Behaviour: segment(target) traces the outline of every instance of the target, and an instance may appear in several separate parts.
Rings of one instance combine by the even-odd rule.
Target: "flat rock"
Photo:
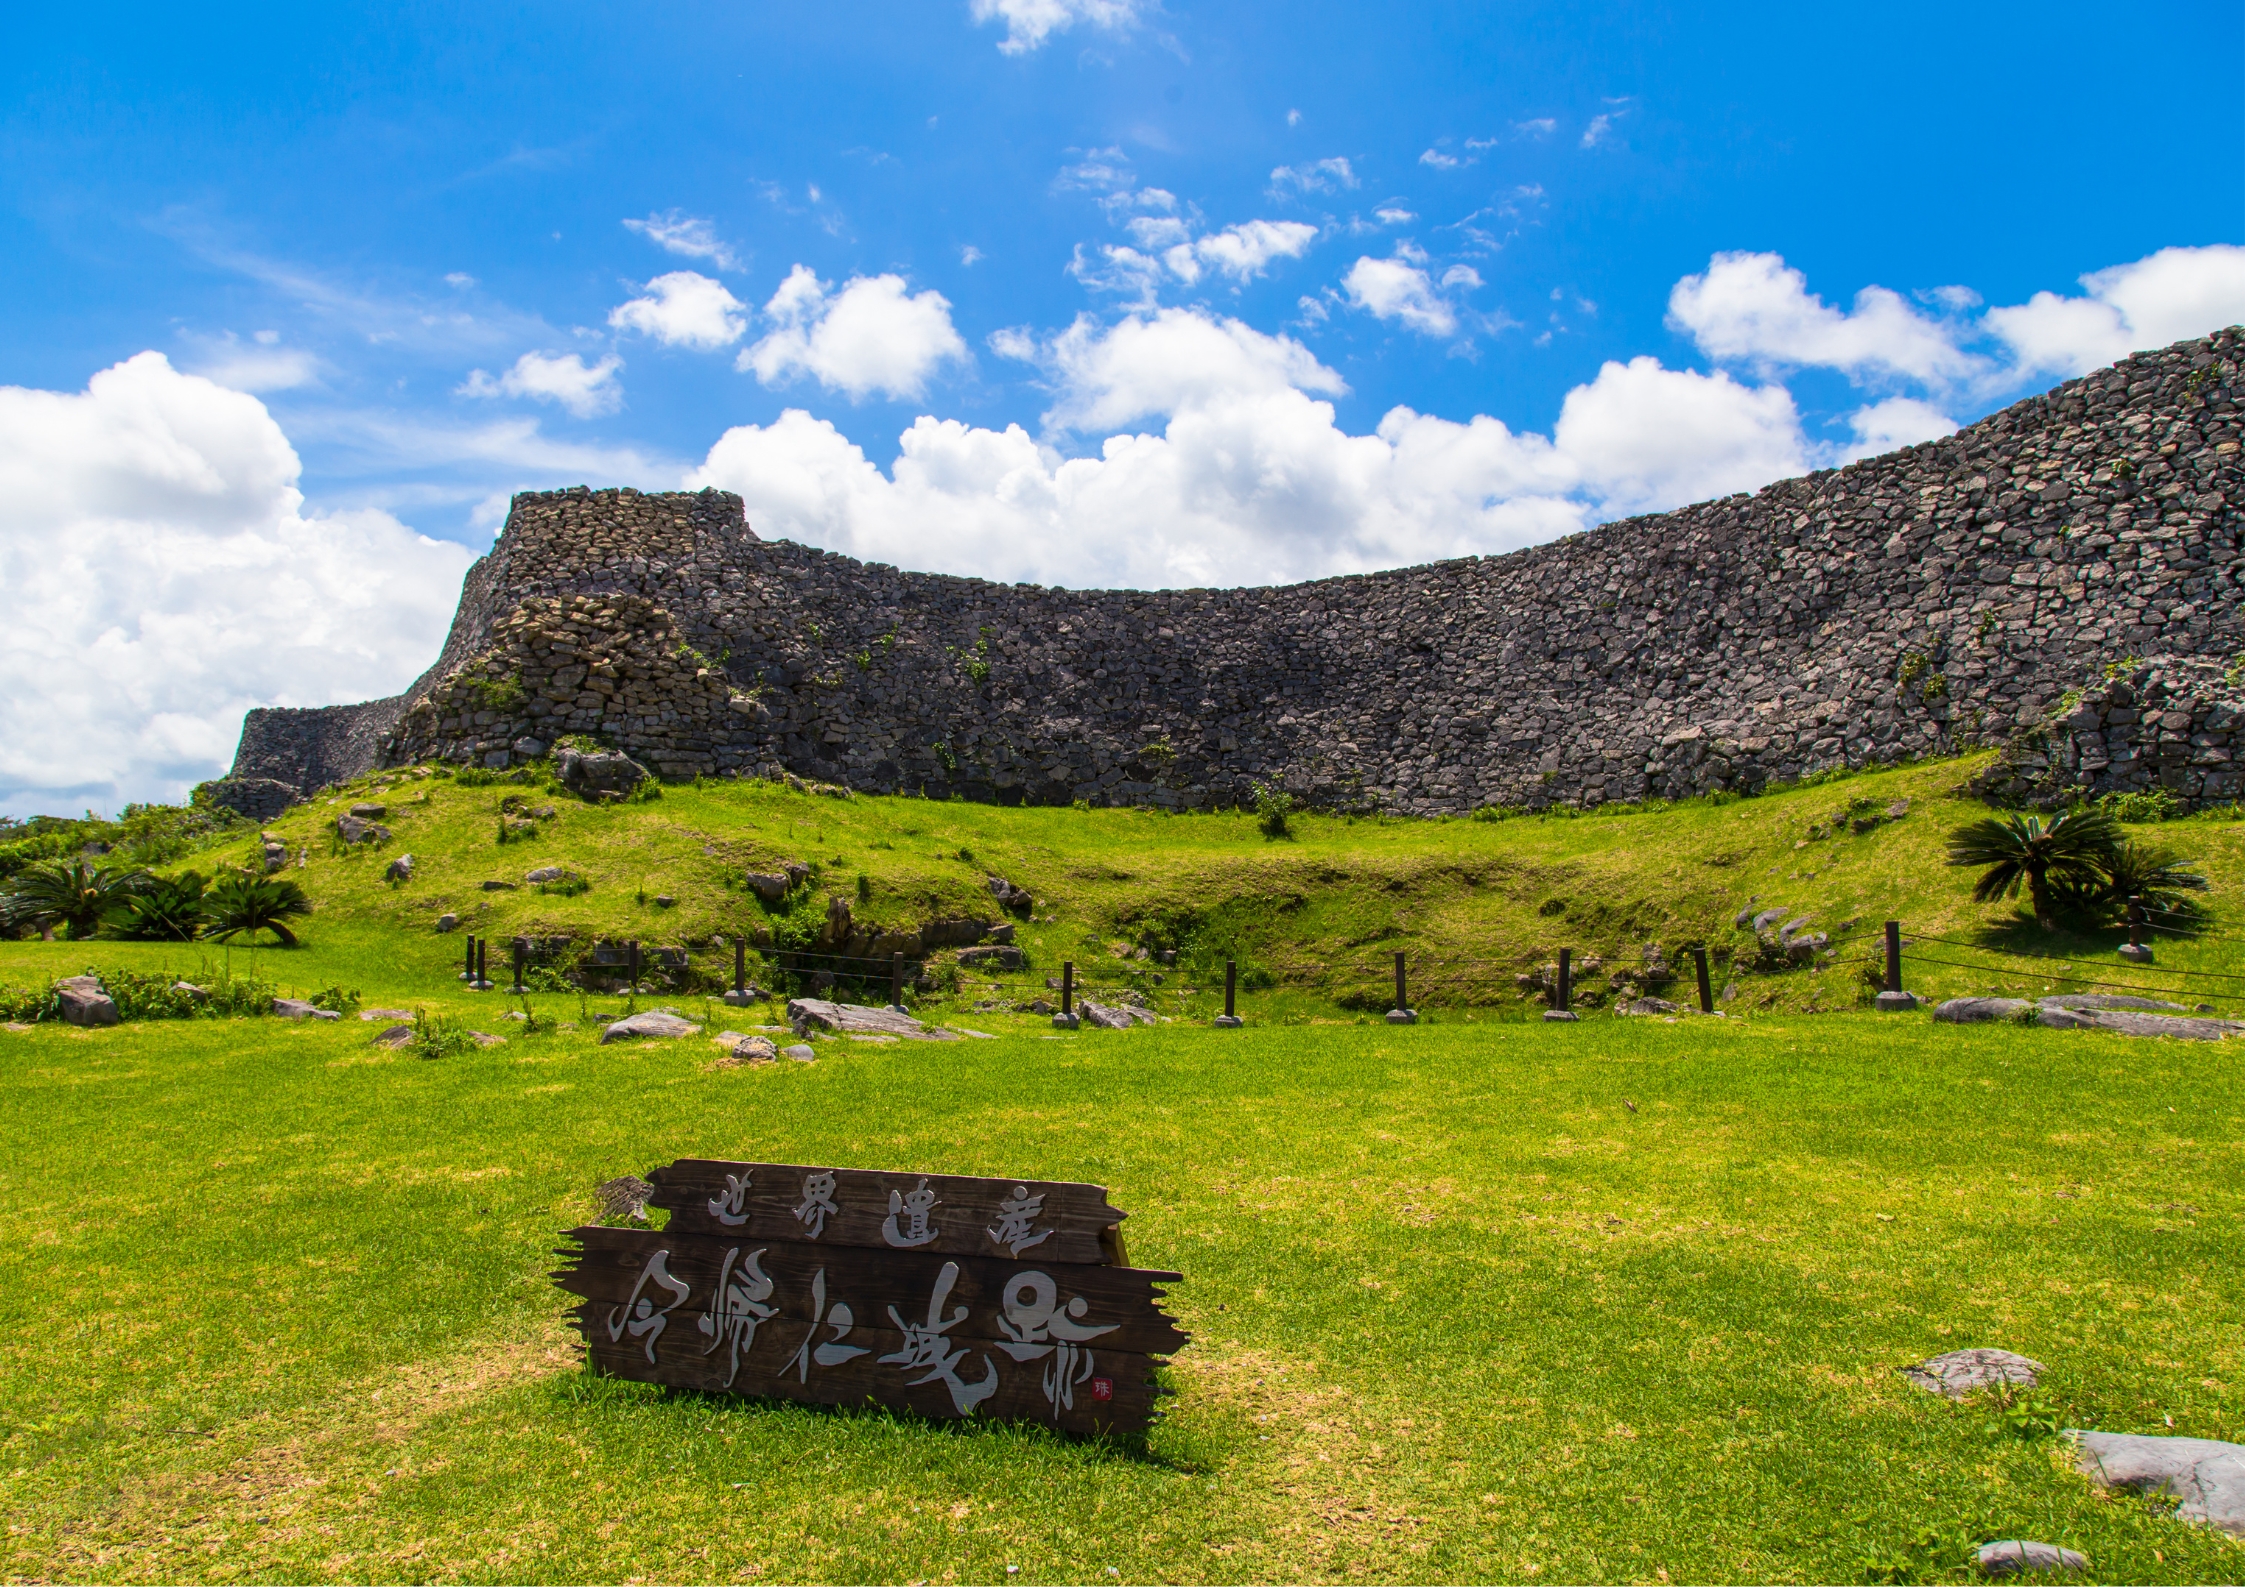
[[[2037,1010],[2037,1023],[2051,1029],[2090,1029],[2135,1036],[2162,1036],[2193,1040],[2217,1040],[2245,1034],[2245,1021],[2210,1019],[2134,1012],[2125,1010],[2071,1009],[2044,1007]]]
[[[2176,1517],[2245,1537],[2245,1445],[2204,1439],[2109,1433],[2068,1429],[2066,1435],[2079,1445],[2078,1469],[2101,1485],[2170,1494],[2179,1500]]]
[[[414,1026],[408,1022],[392,1025],[375,1036],[372,1042],[374,1046],[391,1050],[399,1049],[409,1044],[414,1034]]]
[[[728,1060],[735,1063],[767,1063],[777,1059],[779,1052],[777,1045],[768,1038],[760,1035],[736,1035],[725,1033],[733,1040],[727,1041],[722,1035],[719,1039]]]
[[[359,1012],[357,1016],[361,1021],[370,1022],[380,1020],[411,1020],[414,1016],[414,1011],[399,1009],[366,1009]]]
[[[480,1049],[504,1045],[506,1038],[493,1034],[470,1030],[466,1033]]]
[[[1122,1004],[1108,1005],[1082,998],[1076,1005],[1084,1021],[1098,1028],[1114,1030],[1130,1030],[1136,1023],[1152,1024],[1156,1022],[1155,1017],[1150,1011]]]
[[[379,803],[356,803],[350,807],[350,815],[366,820],[379,821],[385,819],[387,814],[387,806]]]
[[[1907,991],[1880,991],[1874,1000],[1876,1008],[1881,1012],[1910,1011],[1922,1006],[1924,1001],[1915,994]]]
[[[270,1011],[277,1017],[288,1019],[303,1019],[336,1020],[341,1017],[338,1011],[319,1009],[307,1000],[283,998],[275,998]]]
[[[652,1010],[630,1016],[607,1026],[601,1038],[601,1044],[649,1038],[681,1038],[699,1033],[702,1028],[669,1010]]]
[[[1980,1570],[1992,1577],[2008,1576],[2025,1571],[2081,1572],[2090,1568],[2086,1557],[2075,1551],[2039,1541],[2008,1539],[1986,1543],[1977,1551]]]
[[[1647,996],[1617,1005],[1617,1014],[1634,1016],[1641,1015],[1663,1015],[1677,1013],[1677,1005],[1667,1000]]]
[[[1977,1347],[1947,1353],[1902,1370],[1904,1376],[1923,1389],[1961,1400],[1975,1389],[2001,1382],[2035,1386],[2045,1366],[2036,1361],[2007,1350]]]
[[[2034,1005],[2023,999],[1995,997],[1967,997],[1950,999],[1935,1007],[1933,1017],[1938,1023],[1967,1024],[2009,1020],[2034,1010]]]
[[[839,1034],[878,1034],[921,1040],[957,1039],[949,1033],[931,1029],[918,1020],[887,1006],[847,1005],[814,998],[791,999],[787,1005],[788,1016],[798,1034],[808,1034],[812,1028]]]
[[[487,880],[480,884],[481,890],[488,892],[507,891],[517,890],[517,884],[500,880]]]
[[[181,980],[173,983],[171,990],[185,995],[198,1002],[207,1000],[209,994],[206,988]]]
[[[525,874],[524,881],[531,884],[549,883],[573,879],[572,873],[562,866],[544,866],[529,871]]]
[[[2182,1004],[2117,994],[2060,994],[2036,999],[2038,1008],[2076,1010],[2106,1010],[2185,1011]]]

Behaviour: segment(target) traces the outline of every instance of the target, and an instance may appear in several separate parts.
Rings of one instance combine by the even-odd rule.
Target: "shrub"
[[[308,1001],[317,1009],[344,1014],[356,1012],[362,1005],[362,994],[356,989],[345,989],[339,986],[331,986],[313,995]]]
[[[2053,884],[2054,901],[2059,911],[2088,926],[2126,923],[2131,899],[2140,899],[2150,927],[2183,934],[2202,930],[2210,917],[2194,894],[2208,890],[2208,878],[2189,868],[2196,862],[2167,849],[2129,841],[2122,842],[2092,877]]]
[[[472,1049],[475,1041],[469,1031],[424,1007],[416,1010],[413,1033],[405,1048],[419,1058],[438,1059],[459,1055]]]
[[[30,865],[15,876],[5,900],[0,900],[0,923],[44,929],[63,926],[72,940],[93,935],[107,912],[153,883],[145,870],[99,866],[82,859]]]
[[[235,873],[221,877],[205,893],[205,911],[210,923],[209,936],[225,942],[237,935],[271,931],[282,947],[296,947],[297,939],[284,922],[310,915],[313,906],[298,883],[282,878]]]
[[[2052,924],[2059,902],[2053,883],[2069,889],[2095,885],[2123,844],[2119,828],[2111,815],[2097,809],[2065,813],[2045,823],[2037,816],[2017,814],[1986,818],[1958,830],[1949,840],[1948,863],[1954,866],[1988,866],[1973,890],[1974,901],[1984,903],[2015,896],[2025,888],[2037,923]]]
[[[2181,813],[2172,793],[2162,786],[2140,793],[2108,793],[2096,801],[2096,806],[2117,821],[2130,824],[2149,824],[2173,819]]]
[[[1291,836],[1290,818],[1295,808],[1294,796],[1280,789],[1259,783],[1253,785],[1254,806],[1258,827],[1267,838],[1275,839]]]
[[[193,939],[205,924],[206,878],[192,870],[173,878],[154,880],[145,892],[127,895],[103,915],[103,928],[108,935],[127,940],[150,941],[185,941]]]

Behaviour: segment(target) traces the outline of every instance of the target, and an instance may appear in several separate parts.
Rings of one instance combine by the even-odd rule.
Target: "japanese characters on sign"
[[[675,1386],[839,1404],[874,1402],[944,1417],[982,1416],[1037,1420],[1070,1432],[1142,1431],[1156,1413],[1155,1362],[1188,1341],[1161,1309],[1161,1287],[1180,1275],[1127,1267],[1118,1227],[1123,1217],[1098,1186],[688,1159],[652,1172],[650,1206],[670,1213],[665,1229],[586,1227],[571,1232],[573,1265],[554,1276],[582,1301],[576,1317],[596,1371]]]

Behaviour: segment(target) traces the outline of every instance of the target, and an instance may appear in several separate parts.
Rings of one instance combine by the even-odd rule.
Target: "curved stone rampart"
[[[733,495],[574,490],[518,496],[498,544],[471,572],[444,657],[412,690],[378,758],[507,761],[580,734],[644,757],[669,776],[792,773],[862,789],[1014,801],[1197,806],[1242,802],[1258,782],[1281,784],[1315,804],[1420,813],[1691,794],[1936,753],[2037,728],[2081,681],[2126,656],[2229,657],[2245,646],[2239,600],[2245,500],[2234,389],[2245,335],[2234,331],[2140,356],[2020,403],[1939,442],[1513,553],[1285,587],[1151,592],[1059,590],[901,571],[751,534]]]

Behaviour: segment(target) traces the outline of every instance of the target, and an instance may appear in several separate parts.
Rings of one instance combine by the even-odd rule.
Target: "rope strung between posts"
[[[1918,933],[1908,936],[1907,943],[1932,942],[1956,948],[2033,961],[2073,964],[2080,962],[2080,956],[2068,957],[2056,955],[2020,952]],[[2245,982],[2245,976],[2212,971],[2146,966],[2137,973],[2169,976],[2196,977]]]
[[[2030,976],[2072,984],[2099,987],[2123,992],[2144,993],[2176,992],[2182,989],[2160,986],[2149,986],[2138,983],[2116,983],[2083,977],[2040,972],[2026,972]],[[2000,967],[1990,967],[1927,957],[1915,954],[1904,954],[1905,962],[1940,965],[1971,970],[1979,973],[1998,976],[2021,973]],[[2196,993],[2199,997],[2228,1002],[2245,1003],[2245,996],[2228,994]]]

